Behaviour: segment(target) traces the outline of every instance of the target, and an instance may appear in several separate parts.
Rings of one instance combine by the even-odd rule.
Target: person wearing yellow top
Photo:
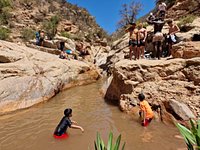
[[[138,96],[139,101],[140,99],[140,117],[142,113],[142,126],[148,126],[152,119],[153,119],[154,115],[152,110],[149,104],[145,99],[145,97],[143,93],[140,93]]]

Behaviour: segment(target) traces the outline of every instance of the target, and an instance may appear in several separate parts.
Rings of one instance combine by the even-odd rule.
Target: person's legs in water
[[[146,117],[145,122],[142,122],[142,126],[148,126],[150,123],[152,119],[153,118],[147,118]]]

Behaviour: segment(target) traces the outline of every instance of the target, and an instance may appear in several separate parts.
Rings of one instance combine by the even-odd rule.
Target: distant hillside
[[[182,22],[184,19],[184,22],[190,22],[190,18],[191,19],[195,18],[195,16],[200,16],[200,0],[157,0],[154,2],[158,4],[157,5],[161,2],[165,2],[167,4],[167,8],[166,19],[168,19],[170,18],[176,21]],[[125,33],[123,28],[120,29],[119,29],[114,33],[112,34],[112,38],[115,40],[116,40],[122,37]],[[150,12],[152,12],[155,14],[157,10],[157,6],[147,14],[138,19],[138,22],[146,22],[146,19]]]
[[[69,3],[64,0],[0,0],[0,26],[1,24],[0,33],[0,39],[8,39],[15,42],[18,41],[27,40],[32,37],[32,39],[34,35],[33,33],[37,30],[41,29],[45,31],[51,39],[58,31],[63,36],[81,40],[94,41],[92,40],[107,38],[108,36],[106,32],[97,24],[95,18],[89,14],[89,12],[85,9]]]

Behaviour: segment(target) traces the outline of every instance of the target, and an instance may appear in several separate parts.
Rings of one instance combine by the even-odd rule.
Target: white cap
[[[166,3],[162,2],[162,5],[166,6]]]

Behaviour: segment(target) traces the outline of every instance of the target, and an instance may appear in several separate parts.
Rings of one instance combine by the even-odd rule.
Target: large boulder
[[[192,112],[188,107],[186,104],[179,102],[175,100],[171,99],[169,102],[169,105],[172,111],[174,112],[176,116],[180,118],[182,120],[186,120],[184,121],[191,119],[189,118],[193,119],[195,118],[194,114]]]
[[[39,51],[35,49],[3,41],[0,41],[0,52],[1,50],[0,61],[0,114],[20,109],[29,107],[37,103],[45,101],[51,98],[61,90],[71,87],[88,83],[93,82],[99,78],[99,74],[93,65],[88,63],[87,64],[83,62],[74,60],[67,60],[59,59],[57,55],[55,55],[44,52]]]
[[[183,42],[173,45],[172,56],[175,58],[182,58],[187,59],[195,57],[200,57],[200,42]]]

